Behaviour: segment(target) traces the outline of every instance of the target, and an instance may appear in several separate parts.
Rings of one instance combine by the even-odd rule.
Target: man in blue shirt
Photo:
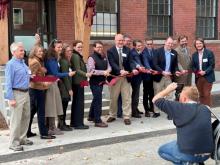
[[[156,50],[155,56],[153,56],[153,69],[157,71],[158,73],[158,74],[153,76],[154,82],[153,84],[154,88],[154,94],[156,94],[158,93],[167,87],[172,81],[173,77],[176,73],[177,76],[180,72],[178,71],[177,52],[173,49],[173,45],[174,41],[173,41],[172,37],[168,37],[165,41],[164,46]],[[171,94],[168,96],[170,100],[171,99],[173,98],[173,95]],[[155,106],[155,111],[158,110]]]
[[[168,114],[172,119],[177,131],[177,139],[161,146],[158,152],[160,156],[164,159],[172,162],[176,165],[191,164],[196,163],[203,164],[204,161],[208,159],[214,149],[214,145],[212,128],[211,121],[211,113],[207,106],[197,103],[199,99],[199,94],[197,88],[194,86],[185,86],[180,94],[179,102],[175,101],[170,101],[163,98],[175,91],[177,87],[177,83],[173,83],[165,87],[167,88],[160,92],[153,98],[153,103],[160,109],[164,112]]]
[[[9,148],[15,151],[20,151],[24,150],[22,145],[31,145],[34,143],[31,141],[26,139],[26,135],[28,128],[30,117],[30,102],[28,89],[29,87],[29,80],[30,78],[29,73],[30,75],[29,70],[23,59],[24,57],[24,48],[22,42],[17,42],[19,43],[12,43],[10,47],[11,52],[13,56],[11,60],[6,64],[5,74],[6,82],[6,94],[5,98],[8,99],[11,112],[10,127],[10,146]]]

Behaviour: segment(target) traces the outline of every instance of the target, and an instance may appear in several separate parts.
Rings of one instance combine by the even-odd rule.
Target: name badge
[[[123,53],[122,52],[122,57],[127,57],[127,54]]]
[[[203,59],[203,62],[208,62],[208,61],[207,57],[206,59]]]
[[[173,53],[169,53],[173,56],[175,55]]]
[[[28,74],[31,75],[32,74],[30,69],[28,69]]]

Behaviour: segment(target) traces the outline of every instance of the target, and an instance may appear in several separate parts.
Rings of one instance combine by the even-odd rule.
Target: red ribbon
[[[35,77],[31,78],[31,81],[34,82],[55,82],[59,80],[59,78],[54,76],[33,76]]]

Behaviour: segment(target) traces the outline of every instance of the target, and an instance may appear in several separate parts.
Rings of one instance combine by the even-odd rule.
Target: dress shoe
[[[37,135],[36,133],[28,132],[27,134],[27,138],[33,137]]]
[[[20,142],[20,145],[33,145],[33,142],[27,139],[23,140]]]
[[[12,145],[8,148],[15,151],[23,151],[23,146],[19,145]]]
[[[112,122],[116,120],[114,117],[109,117],[107,120],[107,122]]]
[[[79,126],[73,127],[76,129],[89,129],[89,126],[87,125],[81,125],[83,126]]]
[[[55,139],[56,137],[57,136],[49,135],[43,135],[39,137],[42,139]]]
[[[108,127],[108,125],[106,123],[102,122],[100,123],[95,123],[95,127],[100,127],[105,128],[103,127]]]
[[[132,117],[137,118],[141,118],[141,115],[139,114],[133,114]]]
[[[131,123],[130,119],[124,119],[125,126],[126,125],[130,125]]]
[[[152,117],[152,118],[156,118],[160,116],[160,113],[154,113]]]
[[[150,114],[147,110],[145,113],[145,117],[150,117]]]
[[[88,117],[87,120],[93,122],[94,122],[94,118]]]

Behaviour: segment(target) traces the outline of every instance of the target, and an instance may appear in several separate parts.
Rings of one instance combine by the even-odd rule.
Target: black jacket
[[[162,48],[157,49],[155,55],[154,57],[153,55],[153,66],[155,70],[160,72],[165,71],[166,63],[166,59],[165,54],[164,47],[160,47]],[[173,49],[172,48],[171,53],[170,70],[173,75],[178,69],[177,52]],[[157,75],[153,76],[154,77],[154,81],[159,82],[160,82],[161,78],[162,78],[162,74]]]
[[[206,80],[210,83],[213,83],[215,80],[214,67],[215,69],[215,58],[213,52],[205,48],[203,53],[202,66],[202,70],[206,72],[206,74],[204,76]],[[198,52],[195,52],[192,56],[192,63],[193,71],[198,71],[199,69],[199,57]],[[196,81],[198,77],[196,74]]]
[[[109,62],[109,63],[112,68],[112,70],[110,74],[118,76],[119,75],[120,75],[119,58],[118,52],[116,46],[111,47],[108,51],[107,49],[107,55]],[[124,53],[123,60],[123,64],[124,70],[129,71],[127,72],[131,72],[132,69],[130,68],[132,67],[130,61],[131,61],[129,53],[130,49],[129,48],[124,46],[122,50],[122,53]],[[130,80],[130,78],[126,78],[128,79],[129,82]]]

